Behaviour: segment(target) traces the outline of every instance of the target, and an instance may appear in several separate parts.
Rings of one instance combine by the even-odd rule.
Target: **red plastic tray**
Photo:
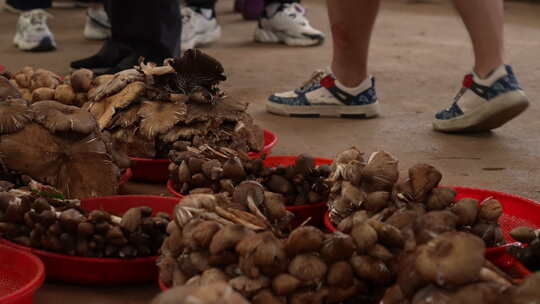
[[[133,173],[131,169],[132,168],[128,168],[121,177],[119,181],[119,186],[121,186],[128,182],[133,177]]]
[[[102,285],[149,282],[154,281],[158,274],[156,263],[157,256],[131,259],[109,258],[89,258],[64,255],[22,246],[0,238],[1,243],[31,252],[40,257],[45,265],[47,279],[49,280],[91,285]],[[178,198],[136,195],[128,195],[126,196],[114,196],[85,199],[81,200],[81,206],[87,210],[102,209],[114,214],[121,214],[130,208],[143,205],[152,207],[154,213],[159,212],[172,213],[174,206],[179,202]]]
[[[293,227],[295,227],[301,224],[309,218],[312,219],[307,223],[314,226],[323,227],[323,218],[327,209],[326,202],[315,203],[315,204],[292,206],[287,206],[287,209],[295,214],[295,218],[292,223]],[[269,156],[264,160],[264,164],[268,167],[277,167],[278,165],[282,165],[286,166],[294,164],[297,158],[296,156]],[[170,193],[178,197],[184,197],[174,187],[172,180],[168,180],[167,184],[167,188]],[[331,164],[334,160],[325,158],[315,158],[316,165]]]
[[[130,157],[132,163],[131,168],[133,172],[133,180],[138,182],[161,183],[166,183],[168,179],[169,175],[168,167],[170,162],[169,159],[154,159],[148,158]],[[255,158],[260,157],[264,154],[269,155],[272,149],[276,144],[278,138],[276,134],[266,129],[264,131],[264,147],[262,152],[256,153],[250,152],[248,156]]]
[[[33,299],[34,294],[43,283],[45,276],[45,271],[43,263],[38,257],[23,250],[18,250],[12,247],[0,245],[0,303],[5,304],[31,304]]]

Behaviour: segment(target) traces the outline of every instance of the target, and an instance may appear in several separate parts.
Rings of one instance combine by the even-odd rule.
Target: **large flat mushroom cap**
[[[145,83],[138,81],[129,84],[116,94],[88,105],[87,109],[97,118],[100,129],[103,130],[109,126],[117,109],[122,109],[127,107],[143,93],[145,89]]]
[[[186,114],[186,103],[175,103],[159,101],[144,101],[141,105],[138,115],[142,118],[140,126],[141,133],[148,138],[153,138],[158,135],[163,134],[169,131],[179,122],[185,118]]]
[[[50,132],[39,124],[33,123],[28,125],[19,132],[2,136],[0,143],[0,157],[3,163],[10,169],[29,175],[36,180],[40,182],[52,185],[56,185],[58,173],[61,163],[64,161],[61,157],[62,148]]]
[[[99,196],[113,195],[117,193],[119,172],[118,168],[113,162],[111,157],[107,152],[107,148],[104,142],[93,135],[91,135],[81,141],[71,142],[65,142],[65,154],[69,160],[63,163],[60,169],[58,176],[57,188],[65,194],[69,198],[83,198]]]
[[[207,121],[212,119],[220,122],[225,120],[234,121],[240,120],[243,114],[247,110],[248,104],[227,98],[213,104],[189,103],[187,105],[187,115],[184,122],[188,124],[195,121]]]
[[[136,69],[128,69],[115,74],[112,78],[99,86],[92,94],[89,94],[88,99],[92,101],[99,101],[104,98],[110,96],[114,95],[119,92],[123,90],[130,84],[134,82],[140,82],[144,81],[144,74]]]
[[[193,123],[189,125],[185,125],[181,124],[175,126],[170,129],[167,133],[160,136],[161,140],[167,143],[173,143],[178,140],[187,140],[191,139],[194,135],[206,135],[208,132],[210,126],[210,122],[196,122],[198,123]]]
[[[33,119],[33,114],[31,110],[28,106],[25,100],[19,99],[9,99],[0,102],[0,134],[7,134],[19,131],[27,125]]]
[[[139,122],[140,118],[138,115],[138,112],[141,107],[141,104],[133,104],[124,110],[118,113],[114,117],[108,129],[121,128],[127,128],[132,126]]]
[[[89,134],[95,131],[97,127],[96,121],[90,113],[74,106],[65,105],[58,102],[49,100],[50,101],[43,101],[37,102],[31,105],[31,108],[34,113],[35,120],[52,132],[68,132],[72,131],[78,133],[85,134]]]

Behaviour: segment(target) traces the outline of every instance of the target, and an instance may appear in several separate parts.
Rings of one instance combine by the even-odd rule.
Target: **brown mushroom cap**
[[[456,193],[455,189],[442,187],[433,189],[427,200],[427,206],[428,210],[440,210],[445,208],[451,205],[454,201]]]
[[[451,211],[457,215],[458,225],[461,226],[470,226],[474,225],[477,220],[479,200],[468,198],[463,198],[451,207]]]
[[[409,177],[413,189],[413,193],[414,197],[417,201],[422,202],[426,199],[427,194],[437,186],[442,178],[442,174],[434,167],[430,165],[426,164],[417,164],[409,169]]]
[[[93,77],[93,73],[91,70],[87,69],[79,69],[75,71],[71,74],[71,76],[70,81],[74,91],[77,92],[86,92],[90,89],[92,82]]]
[[[272,288],[275,293],[279,296],[287,295],[293,292],[299,287],[301,283],[300,280],[290,274],[284,273],[275,277],[272,282]]]
[[[328,267],[318,256],[311,254],[302,254],[294,257],[294,259],[290,262],[289,267],[289,273],[301,280],[308,283],[315,283],[322,282],[324,279],[328,269]]]
[[[90,113],[79,108],[72,106],[65,105],[55,101],[43,101],[32,104],[31,108],[35,114],[35,120],[52,132],[69,132],[71,131],[83,134],[89,134],[96,130],[97,126],[96,120],[95,120]]]
[[[305,253],[319,250],[323,244],[324,238],[324,233],[320,230],[314,227],[310,226],[301,226],[303,227],[296,228],[289,236],[285,244],[285,249],[289,256],[294,256],[301,253]]]
[[[9,97],[15,98],[19,98],[21,97],[21,93],[16,87],[12,85],[8,79],[0,75],[0,101],[3,100],[7,99]]]
[[[366,192],[385,191],[390,191],[399,178],[398,161],[393,156],[386,152],[382,151],[378,151],[371,155],[366,166],[362,169],[362,187]]]
[[[478,215],[480,219],[491,222],[496,222],[503,213],[503,207],[501,203],[497,200],[495,199],[489,199],[485,201],[480,205],[479,213]]]
[[[426,245],[419,248],[419,254],[416,259],[415,264],[415,268],[421,276],[430,281],[441,286],[455,286],[475,281],[479,276],[481,270],[485,262],[484,252],[485,248],[484,242],[479,238],[471,234],[463,232],[447,232],[430,241]]]
[[[20,130],[33,119],[33,114],[31,110],[27,105],[25,101],[20,99],[8,99],[0,102],[0,134],[8,134],[16,132]]]
[[[167,133],[169,131],[186,116],[186,103],[175,103],[159,101],[143,101],[137,114],[141,119],[140,127],[141,129],[141,133],[148,138],[153,138],[159,135]]]
[[[322,257],[327,261],[331,262],[341,260],[346,260],[351,257],[355,250],[355,244],[353,239],[348,235],[339,231],[327,236],[320,251]]]
[[[535,240],[537,237],[535,230],[529,227],[523,226],[513,228],[510,232],[511,237],[515,239],[516,241],[524,243],[529,243]]]

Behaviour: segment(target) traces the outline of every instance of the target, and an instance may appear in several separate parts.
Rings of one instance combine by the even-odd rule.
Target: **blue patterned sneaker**
[[[479,132],[486,131],[497,128],[501,126],[521,113],[526,110],[529,104],[528,99],[520,87],[514,74],[511,67],[507,65],[503,65],[498,68],[486,79],[482,79],[475,74],[466,75],[463,83],[463,87],[455,98],[453,104],[447,109],[443,110],[436,114],[433,123],[433,128],[438,131],[454,133]]]
[[[379,106],[375,90],[375,79],[370,77],[360,84],[358,87],[349,89],[354,93],[350,93],[348,88],[343,88],[329,71],[325,70],[320,70],[315,72],[311,79],[306,82],[302,87],[293,91],[281,93],[277,93],[270,96],[266,104],[267,111],[278,115],[304,117],[319,117],[368,118],[377,116],[379,112]]]

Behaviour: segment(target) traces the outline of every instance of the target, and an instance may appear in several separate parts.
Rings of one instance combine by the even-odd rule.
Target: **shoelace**
[[[458,92],[454,98],[453,102],[447,110],[448,111],[454,111],[458,106],[457,104],[460,99],[471,86],[474,80],[473,79],[473,75],[471,74],[466,74],[463,81],[462,87]]]
[[[297,3],[294,3],[290,4],[283,4],[283,12],[293,19],[295,22],[299,23],[306,22],[305,16],[306,12],[306,10],[304,7]]]
[[[328,73],[324,70],[320,69],[313,72],[313,73],[311,77],[305,82],[304,82],[300,88],[301,91],[303,91],[307,90],[320,82],[327,74]]]
[[[46,11],[42,9],[35,9],[28,12],[23,13],[23,17],[29,19],[31,24],[34,25],[40,25],[46,23],[47,19],[49,18],[53,18],[52,14],[51,14]]]

